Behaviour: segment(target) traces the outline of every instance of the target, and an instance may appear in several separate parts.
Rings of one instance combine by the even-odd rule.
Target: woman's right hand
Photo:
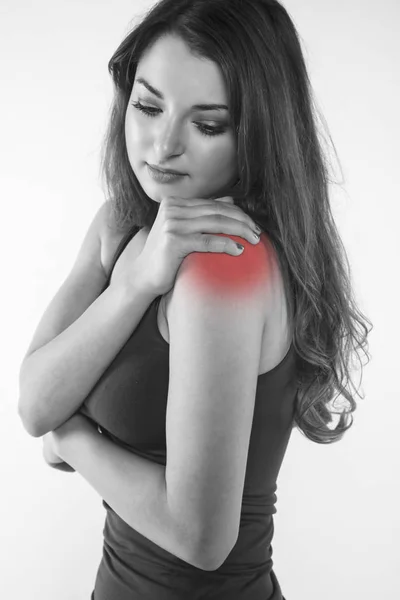
[[[135,273],[126,273],[127,279],[134,276],[139,277],[142,285],[155,296],[167,294],[174,285],[176,276],[183,259],[192,252],[203,252],[226,253],[236,257],[242,253],[231,238],[211,234],[223,233],[241,237],[256,245],[260,241],[254,235],[256,225],[250,217],[234,204],[233,198],[229,196],[215,199],[189,199],[172,196],[162,198],[156,219],[149,233],[143,249],[137,259]]]

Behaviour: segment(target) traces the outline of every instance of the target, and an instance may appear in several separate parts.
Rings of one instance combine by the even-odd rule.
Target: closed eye
[[[224,133],[227,130],[223,127],[215,127],[203,125],[199,123],[195,123],[201,134],[211,137]],[[160,112],[162,112],[161,109],[157,109],[152,107],[148,107],[143,105],[139,102],[132,102],[132,106],[143,113],[145,115],[149,117],[154,117]]]

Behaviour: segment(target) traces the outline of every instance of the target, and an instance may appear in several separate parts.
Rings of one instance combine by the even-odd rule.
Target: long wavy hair
[[[256,221],[269,237],[277,253],[285,284],[287,308],[294,324],[293,343],[296,352],[297,390],[293,427],[297,426],[306,437],[317,443],[331,443],[340,440],[353,423],[352,413],[358,407],[349,387],[352,354],[362,347],[369,360],[367,337],[373,325],[359,310],[352,295],[349,263],[331,212],[328,190],[329,179],[328,162],[319,140],[316,122],[317,110],[297,31],[286,9],[277,0],[161,0],[146,13],[120,44],[107,65],[114,84],[114,93],[109,122],[102,146],[101,170],[117,229],[123,231],[135,225],[152,227],[160,206],[145,194],[129,163],[124,130],[125,117],[138,63],[143,53],[164,34],[177,35],[185,42],[194,56],[209,59],[219,65],[226,86],[234,131],[236,136],[239,182],[232,194],[236,204]],[[340,394],[347,401],[339,412],[334,401]],[[332,427],[333,415],[340,415],[336,427]]]

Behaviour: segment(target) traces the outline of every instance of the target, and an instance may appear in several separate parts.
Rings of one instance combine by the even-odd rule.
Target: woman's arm
[[[110,286],[93,302],[81,316],[59,335],[29,356],[23,366],[20,379],[21,395],[19,405],[19,412],[24,425],[28,432],[35,437],[39,437],[55,429],[71,417],[78,409],[101,376],[131,335],[154,297],[141,287],[138,274],[137,285],[133,285],[128,289]]]
[[[157,545],[186,562],[200,569],[211,570],[199,562],[197,553],[198,541],[194,535],[190,536],[190,527],[184,528],[182,521],[174,519],[168,503],[165,480],[165,467],[139,456],[119,446],[99,433],[94,425],[84,416],[77,414],[52,433],[55,442],[54,446],[57,454],[77,471],[100,495],[119,516],[130,526]]]

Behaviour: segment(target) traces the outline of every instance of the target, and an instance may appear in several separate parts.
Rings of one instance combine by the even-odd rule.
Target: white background
[[[0,416],[1,495],[0,596],[9,600],[89,600],[101,558],[105,514],[99,494],[78,474],[62,473],[46,465],[42,456],[42,439],[28,436],[17,414],[19,367],[44,310],[68,274],[92,218],[104,200],[99,177],[100,142],[104,133],[113,89],[106,64],[138,15],[152,3],[123,0],[50,1],[0,0],[1,112],[0,172],[2,189],[0,252],[2,274]],[[399,207],[400,5],[394,0],[307,0],[286,0],[285,4],[300,33],[313,88],[335,144],[343,171],[343,180],[331,188],[332,207],[350,261],[357,302],[375,326],[369,339],[372,361],[364,368],[360,391],[366,400],[360,400],[352,429],[340,443],[326,446],[315,444],[294,430],[278,480],[278,497],[273,546],[274,569],[287,600],[371,600],[400,597],[399,564],[399,402],[399,282],[399,242],[398,225]]]

